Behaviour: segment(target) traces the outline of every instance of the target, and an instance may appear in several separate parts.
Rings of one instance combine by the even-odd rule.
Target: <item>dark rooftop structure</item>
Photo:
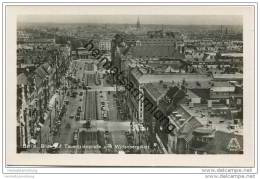
[[[155,46],[137,46],[132,49],[132,55],[136,57],[143,57],[153,58],[157,57],[164,58],[181,59],[185,58],[184,57],[184,55],[178,52],[174,47],[170,46],[161,46],[157,45]]]

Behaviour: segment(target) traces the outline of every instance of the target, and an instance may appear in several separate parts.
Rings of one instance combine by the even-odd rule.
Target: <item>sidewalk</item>
[[[38,140],[37,147],[39,147],[40,149],[41,144],[50,145],[52,145],[54,140],[54,138],[53,134],[50,129],[50,122],[51,124],[51,129],[54,129],[55,121],[56,121],[59,114],[57,110],[61,107],[64,101],[65,95],[65,94],[61,95],[62,90],[60,90],[60,94],[57,100],[56,111],[56,119],[55,116],[55,108],[51,109],[53,110],[48,112],[48,116],[45,122],[44,123],[43,127],[41,127],[40,133],[41,134],[37,136],[37,142]],[[42,152],[45,152],[45,149],[43,149]]]

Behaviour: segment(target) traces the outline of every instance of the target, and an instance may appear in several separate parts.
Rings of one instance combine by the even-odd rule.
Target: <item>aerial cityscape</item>
[[[23,21],[18,19],[17,26],[17,101],[16,152],[21,154],[28,153],[73,154],[228,154],[243,154],[243,24],[204,24],[188,24],[160,23],[160,16],[154,18],[155,23],[143,23],[143,19],[149,19],[149,16],[132,16],[125,19],[134,19],[134,23],[130,22],[80,22],[48,21],[49,17],[45,18],[47,22]],[[196,19],[192,16],[184,18]]]

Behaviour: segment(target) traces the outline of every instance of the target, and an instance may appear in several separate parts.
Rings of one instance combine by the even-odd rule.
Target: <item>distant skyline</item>
[[[118,24],[136,24],[138,17],[139,17],[141,25],[144,24],[155,24],[160,25],[158,24],[171,25],[243,25],[243,20],[242,16],[237,15],[138,15],[81,15],[24,15],[22,16],[18,16],[18,22],[27,23],[87,23]]]

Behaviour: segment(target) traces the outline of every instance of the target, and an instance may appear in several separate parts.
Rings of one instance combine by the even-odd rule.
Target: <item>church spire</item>
[[[137,24],[136,25],[137,29],[140,29],[141,25],[140,24],[140,20],[138,15]]]

